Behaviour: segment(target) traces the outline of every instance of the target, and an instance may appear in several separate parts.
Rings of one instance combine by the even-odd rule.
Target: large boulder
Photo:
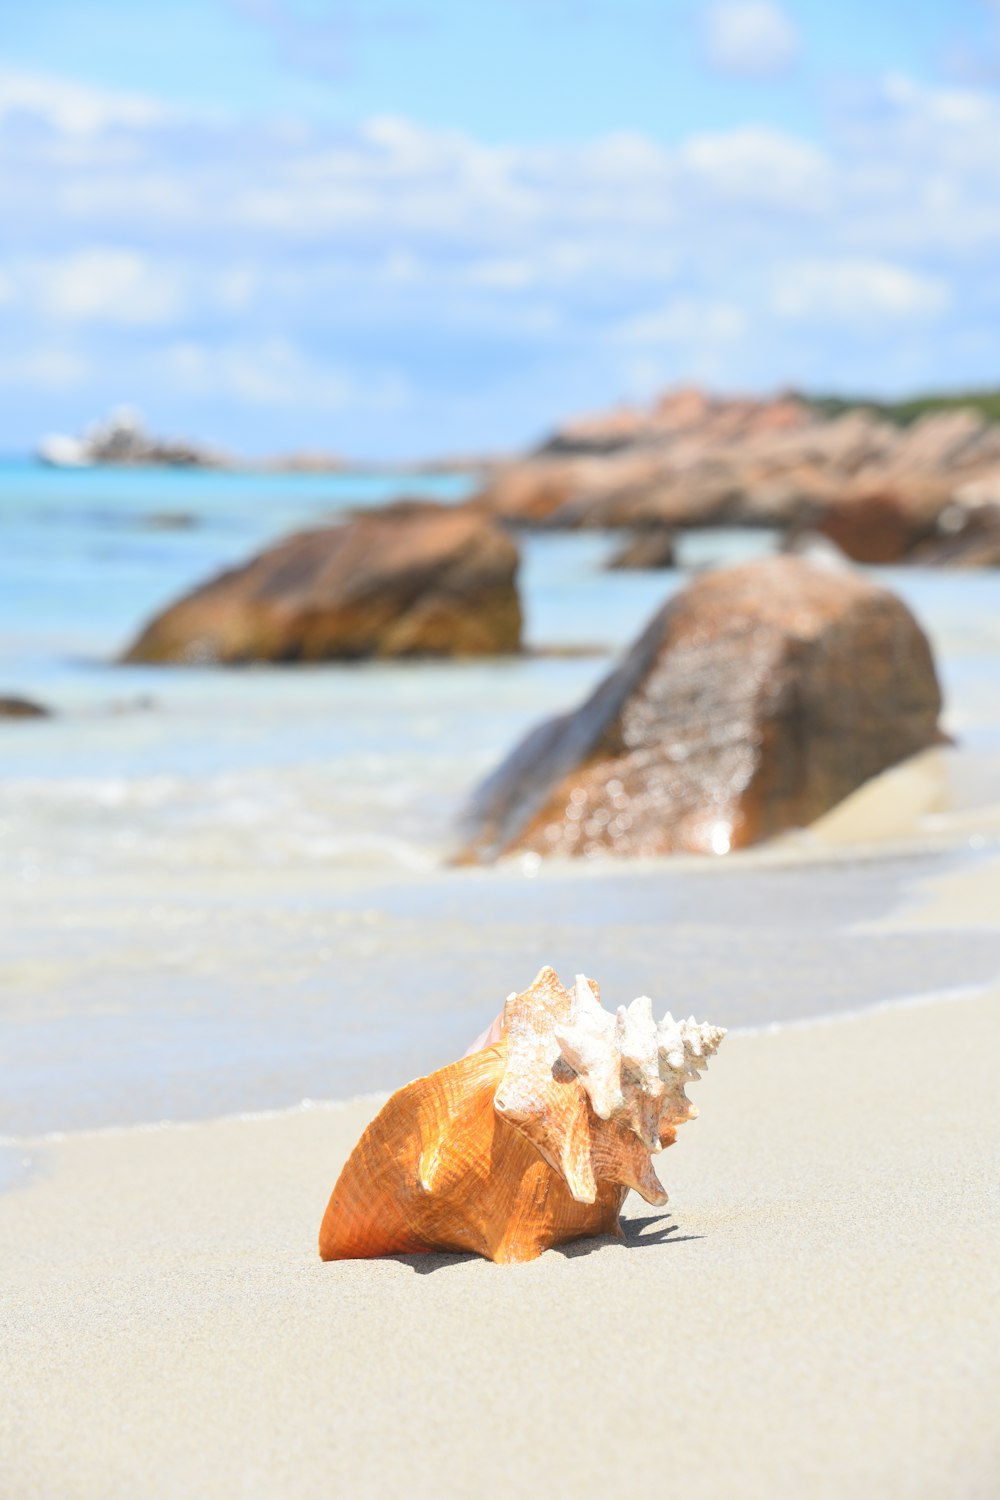
[[[246,564],[209,581],[154,618],[124,655],[126,662],[183,663],[320,660],[428,656],[475,656],[518,651],[520,645],[521,613],[516,584],[518,548],[502,530],[476,512],[420,502],[360,515],[344,524],[298,534],[264,551]]]
[[[557,855],[655,855],[684,851],[722,853],[811,822],[870,777],[939,740],[940,693],[928,641],[902,601],[846,568],[831,568],[796,557],[779,557],[705,574],[662,608],[616,668],[578,710],[539,725],[477,791],[468,814],[466,860],[487,860],[514,850]]]

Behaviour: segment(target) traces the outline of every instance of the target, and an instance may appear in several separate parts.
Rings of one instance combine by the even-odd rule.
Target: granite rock
[[[609,854],[639,856],[684,852],[724,853],[814,820],[871,777],[939,740],[940,691],[927,638],[902,601],[850,569],[784,556],[705,574],[662,607],[616,668],[579,709],[538,725],[476,792],[466,817],[464,861],[489,860],[513,850],[564,856]]]
[[[518,651],[521,641],[521,611],[516,582],[519,549],[499,527],[475,511],[420,502],[357,515],[343,524],[296,534],[205,584],[157,615],[125,653],[126,662],[187,663],[226,663],[438,656],[478,656]]]

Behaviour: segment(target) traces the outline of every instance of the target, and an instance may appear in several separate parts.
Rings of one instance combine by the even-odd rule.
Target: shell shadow
[[[441,1251],[443,1252],[425,1252],[388,1255],[380,1258],[410,1269],[418,1275],[426,1275],[467,1263],[479,1261],[483,1258],[474,1252]]]
[[[669,1213],[622,1219],[621,1224],[624,1238],[627,1244],[635,1248],[666,1243],[676,1244],[704,1238],[702,1234],[678,1234],[679,1225],[671,1221]]]
[[[624,1218],[620,1221],[622,1236],[605,1235],[578,1240],[555,1247],[556,1252],[567,1258],[575,1258],[589,1254],[608,1245],[624,1245],[630,1250],[666,1244],[677,1244],[705,1237],[697,1234],[682,1235],[678,1233],[679,1226],[671,1220],[669,1215],[653,1215],[645,1217]]]
[[[604,1235],[586,1237],[554,1247],[552,1252],[569,1259],[585,1256],[607,1247],[624,1244],[629,1250],[665,1244],[677,1244],[705,1238],[699,1234],[682,1235],[677,1232],[679,1227],[668,1214],[626,1218],[621,1221],[622,1236]],[[400,1254],[383,1257],[422,1275],[426,1275],[465,1263],[480,1261],[481,1257],[474,1253],[448,1252],[429,1252],[417,1254]]]

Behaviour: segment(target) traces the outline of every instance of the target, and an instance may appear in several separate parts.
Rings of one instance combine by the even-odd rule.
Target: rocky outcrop
[[[469,504],[509,525],[530,527],[547,524],[578,496],[585,495],[607,483],[608,473],[605,464],[587,460],[540,457],[498,466],[485,487]]]
[[[996,531],[1000,514],[1000,472],[991,468],[974,479],[956,484],[932,469],[927,474],[909,470],[891,475],[883,488],[868,489],[862,480],[823,506],[804,509],[792,534],[803,529],[824,535],[854,561],[870,564],[912,562],[927,565],[991,566],[996,549]],[[957,423],[958,414],[948,414],[948,424],[961,432],[966,425]],[[926,441],[935,434],[914,432],[914,438]]]
[[[128,407],[120,407],[111,412],[108,417],[91,425],[80,438],[56,434],[43,439],[38,450],[39,460],[56,467],[85,467],[93,465],[227,468],[231,461],[217,451],[185,439],[162,439],[148,433],[138,412]]]
[[[669,529],[660,527],[639,530],[608,560],[607,567],[610,571],[667,569],[674,567],[676,562],[676,552],[673,533]]]
[[[747,440],[762,434],[793,430],[811,423],[810,408],[796,399],[782,397],[771,401],[714,398],[696,388],[681,388],[664,394],[649,408],[623,407],[575,418],[559,427],[536,451],[540,454],[582,455],[612,453],[631,446],[655,444],[665,438],[703,438],[708,428],[716,440]]]
[[[50,710],[32,700],[12,695],[0,696],[0,719],[36,719],[50,716]]]
[[[324,474],[341,472],[348,466],[341,455],[329,451],[317,449],[294,451],[265,460],[258,467],[267,472]]]
[[[796,400],[718,400],[692,390],[671,394],[646,412],[629,409],[581,419],[558,430],[540,449],[518,461],[497,467],[477,499],[481,506],[509,524],[601,528],[736,526],[806,527],[827,532],[857,560],[894,561],[906,556],[933,531],[937,517],[961,489],[1000,467],[1000,429],[972,411],[934,411],[903,428],[862,407],[831,418]]]
[[[126,662],[184,663],[317,660],[433,656],[476,656],[518,651],[520,645],[521,613],[516,584],[518,548],[497,526],[474,512],[421,502],[357,516],[345,524],[295,535],[199,588],[155,618],[125,654]]]
[[[555,855],[655,855],[686,851],[724,853],[815,820],[871,776],[939,740],[940,693],[928,641],[902,601],[852,571],[785,556],[706,574],[663,607],[617,667],[578,710],[539,725],[476,793],[468,813],[465,860],[488,860],[512,850]]]

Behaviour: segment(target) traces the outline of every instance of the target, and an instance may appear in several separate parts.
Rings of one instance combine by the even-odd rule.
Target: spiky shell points
[[[697,1078],[725,1035],[721,1028],[673,1021],[669,1014],[657,1026],[646,996],[612,1014],[602,1007],[597,986],[580,975],[572,992],[565,991],[551,967],[543,969],[528,990],[507,999],[499,1043],[399,1089],[364,1133],[335,1186],[320,1230],[320,1254],[325,1261],[436,1249],[473,1251],[497,1262],[530,1260],[550,1246],[586,1235],[619,1232],[618,1215],[630,1187],[652,1204],[667,1201],[649,1157],[674,1140],[677,1125],[696,1113],[684,1094],[684,1084]]]

